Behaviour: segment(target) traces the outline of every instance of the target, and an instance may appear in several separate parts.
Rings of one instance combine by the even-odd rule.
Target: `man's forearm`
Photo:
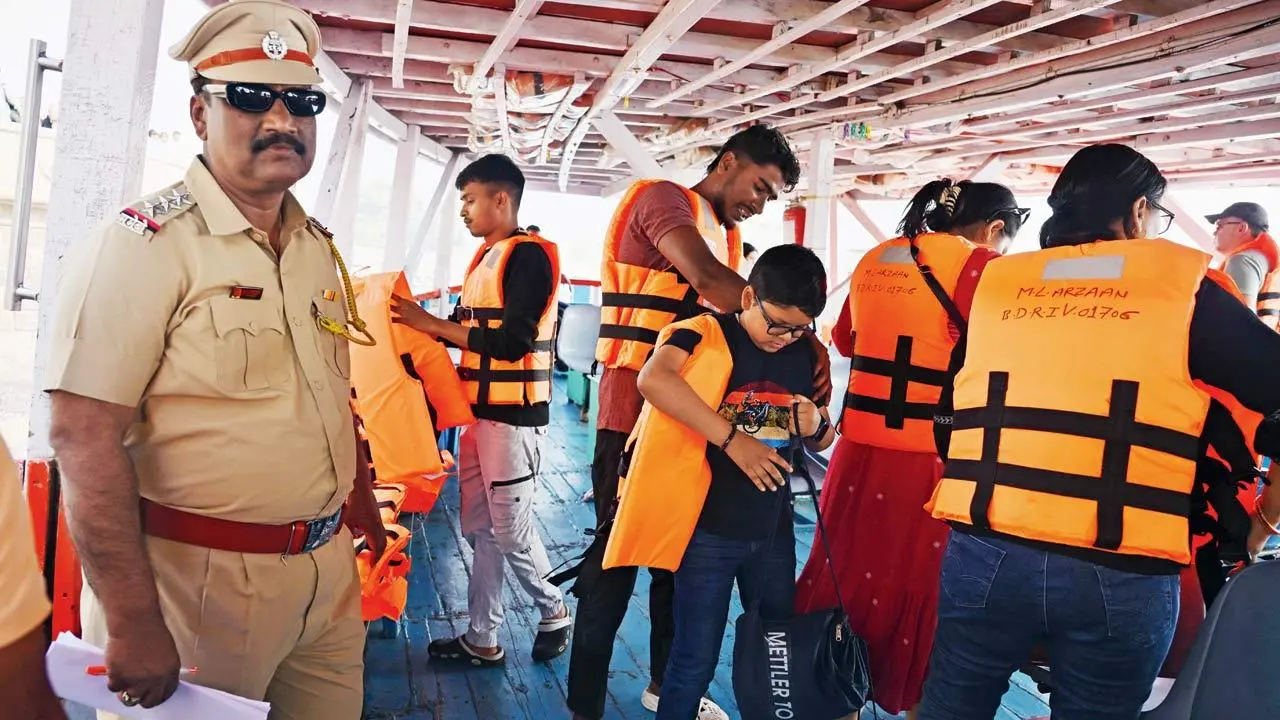
[[[96,444],[81,443],[58,449],[58,463],[64,483],[64,495],[68,524],[87,581],[103,607],[109,631],[139,620],[150,620],[160,617],[159,599],[141,528],[138,483],[133,465],[124,447],[115,442],[104,442]]]
[[[433,328],[433,333],[439,338],[452,344],[461,349],[471,351],[469,343],[470,328],[464,327],[456,323],[441,319],[436,321]]]
[[[724,265],[717,263],[706,270],[705,276],[701,276],[695,281],[691,280],[691,284],[699,295],[721,312],[733,312],[741,308],[742,294],[746,284],[743,278]]]

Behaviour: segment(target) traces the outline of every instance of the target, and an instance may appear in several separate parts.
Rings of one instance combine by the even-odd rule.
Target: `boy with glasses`
[[[745,603],[758,597],[765,618],[789,618],[794,601],[795,543],[790,504],[791,437],[799,434],[811,450],[825,450],[836,436],[824,409],[814,405],[814,352],[810,343],[795,341],[811,331],[826,302],[826,276],[821,262],[809,248],[784,244],[766,251],[754,265],[737,312],[701,315],[664,328],[654,353],[639,374],[638,387],[647,402],[621,461],[621,492],[615,524],[605,553],[604,566],[648,566],[675,571],[675,632],[657,713],[658,720],[693,720],[715,673],[735,582]]]

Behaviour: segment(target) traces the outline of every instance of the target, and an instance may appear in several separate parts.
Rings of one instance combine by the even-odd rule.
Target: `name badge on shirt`
[[[260,300],[263,294],[263,288],[250,286],[241,286],[237,285],[232,287],[230,291],[230,297],[235,299],[254,300]]]

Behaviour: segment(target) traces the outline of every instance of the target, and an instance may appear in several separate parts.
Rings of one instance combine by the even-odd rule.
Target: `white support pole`
[[[840,203],[852,216],[867,233],[877,245],[884,242],[888,239],[886,235],[875,223],[867,213],[858,200],[852,197],[850,193],[845,193],[839,196]]]
[[[663,178],[665,174],[662,167],[619,118],[611,111],[604,111],[593,122],[613,148],[619,152],[627,161],[636,177]]]
[[[361,142],[359,136],[364,134],[368,116],[367,107],[372,87],[366,79],[352,82],[341,107],[341,115],[336,126],[315,206],[315,217],[323,224],[332,225],[344,185],[350,180],[351,152],[355,144]]]
[[[408,33],[413,5],[412,0],[398,0],[395,14],[394,37],[394,42],[392,58],[391,79],[393,88],[404,88],[404,67],[405,55],[408,42]]]
[[[35,381],[29,421],[28,459],[52,458],[48,437],[50,417],[48,396],[41,389],[58,286],[60,259],[87,236],[98,222],[140,194],[153,96],[164,0],[73,0],[68,14],[69,22],[61,86],[61,97],[47,217],[34,377]]]
[[[462,157],[461,153],[454,153],[445,164],[442,173],[429,202],[419,222],[406,254],[406,259],[403,265],[408,276],[412,278],[421,262],[425,241],[435,218],[440,212],[445,196],[453,196],[453,187]]]
[[[406,252],[411,199],[421,134],[416,126],[409,126],[408,138],[398,144],[384,252],[381,268],[384,272],[403,269]]]
[[[458,194],[450,191],[443,202],[438,224],[436,260],[433,276],[434,286],[442,290],[441,304],[447,308],[447,287],[449,283],[454,247],[457,243],[459,222],[456,218],[458,206]],[[450,177],[450,188],[456,174]]]
[[[1174,214],[1174,223],[1194,242],[1204,251],[1214,255],[1219,254],[1213,235],[1202,222],[1203,218],[1191,212],[1181,203],[1180,198],[1172,193],[1167,193],[1162,199],[1161,204]]]
[[[808,196],[805,202],[806,213],[805,220],[804,245],[812,250],[829,265],[829,237],[831,218],[830,209],[834,184],[835,141],[830,132],[825,128],[813,134],[807,170],[808,180]]]
[[[330,229],[334,233],[336,246],[343,257],[349,258],[353,256],[355,245],[355,217],[360,204],[359,197],[366,139],[370,133],[370,126],[367,122],[353,128],[350,146],[347,153],[346,169],[337,202],[331,220]]]

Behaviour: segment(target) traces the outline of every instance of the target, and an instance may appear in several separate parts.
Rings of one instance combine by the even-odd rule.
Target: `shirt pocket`
[[[351,375],[349,347],[347,339],[324,328],[320,322],[320,316],[326,317],[343,327],[348,323],[345,306],[337,300],[329,300],[322,297],[315,297],[312,301],[317,349],[331,372],[345,380],[349,380]]]
[[[285,386],[293,377],[293,357],[290,352],[282,312],[277,308],[254,301],[224,297],[212,299],[210,307],[215,338],[215,356],[218,384],[222,390],[233,393],[265,390]]]

